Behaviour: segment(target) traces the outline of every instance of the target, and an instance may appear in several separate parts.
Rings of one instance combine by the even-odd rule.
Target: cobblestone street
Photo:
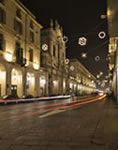
[[[37,150],[89,150],[93,149],[97,150],[97,148],[101,150],[104,149],[104,116],[105,100],[95,102],[74,107],[70,109],[65,110],[63,109],[59,110],[55,110],[45,113],[36,113],[40,108],[39,107],[48,105],[52,105],[56,103],[60,103],[60,101],[50,101],[23,104],[11,105],[1,106],[0,113],[1,118],[0,131],[0,150]]]

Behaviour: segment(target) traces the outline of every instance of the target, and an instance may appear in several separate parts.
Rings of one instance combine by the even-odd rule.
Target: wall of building
[[[10,0],[8,1],[4,1],[4,4],[0,3],[0,9],[4,10],[5,18],[5,22],[1,22],[0,25],[0,34],[3,35],[4,48],[0,50],[0,55],[1,59],[0,63],[1,69],[1,74],[4,80],[2,82],[2,80],[0,81],[4,84],[1,86],[1,96],[3,96],[7,94],[12,94],[13,89],[17,89],[17,94],[20,98],[21,97],[25,94],[30,94],[34,96],[39,96],[39,91],[37,91],[36,87],[38,86],[36,80],[36,75],[40,76],[40,74],[35,71],[40,69],[40,59],[39,61],[40,55],[40,33],[41,25],[37,22],[36,22],[35,18],[28,9],[24,7],[19,1],[14,0]],[[31,48],[33,51],[33,56],[32,61],[30,60],[29,51]],[[31,41],[30,32],[31,31],[34,37],[33,41]],[[20,24],[20,28],[15,26],[16,24]],[[16,46],[16,42],[18,46],[19,44],[20,46],[17,50]],[[31,21],[33,25],[32,29],[31,27]]]
[[[108,53],[109,52],[108,56],[109,64],[109,83],[111,86],[111,91],[112,89],[114,99],[118,102],[118,68],[117,70],[118,64],[118,1],[116,0],[108,0],[107,3],[108,4],[107,11],[108,26],[109,36],[110,40],[109,38],[109,49]]]

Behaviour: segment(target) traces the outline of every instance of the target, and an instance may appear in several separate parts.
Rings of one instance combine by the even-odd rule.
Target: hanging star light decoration
[[[78,40],[78,44],[82,46],[85,46],[87,43],[87,39],[84,37],[80,37]]]
[[[106,33],[104,31],[100,31],[102,32],[99,32],[98,36],[100,39],[104,39],[106,37]]]
[[[83,58],[87,58],[87,53],[82,53],[81,56]]]

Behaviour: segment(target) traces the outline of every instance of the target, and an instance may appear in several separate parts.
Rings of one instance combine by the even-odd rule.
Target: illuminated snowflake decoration
[[[69,64],[70,60],[69,62],[69,59],[65,59],[65,64]]]
[[[68,37],[66,36],[64,36],[63,39],[66,44],[68,41]]]
[[[98,36],[100,39],[104,39],[106,37],[106,33],[104,31],[100,31],[102,32],[99,32]]]
[[[74,66],[71,66],[70,69],[72,71],[74,71]]]
[[[95,59],[95,61],[99,61],[100,60],[100,56],[96,56]]]
[[[87,53],[82,53],[81,56],[83,58],[87,58]]]
[[[80,37],[78,40],[78,44],[82,46],[85,46],[87,43],[87,39],[84,37]]]

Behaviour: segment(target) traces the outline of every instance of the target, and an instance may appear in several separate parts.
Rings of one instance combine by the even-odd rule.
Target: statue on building
[[[54,26],[53,19],[50,19],[50,28],[53,28]]]

